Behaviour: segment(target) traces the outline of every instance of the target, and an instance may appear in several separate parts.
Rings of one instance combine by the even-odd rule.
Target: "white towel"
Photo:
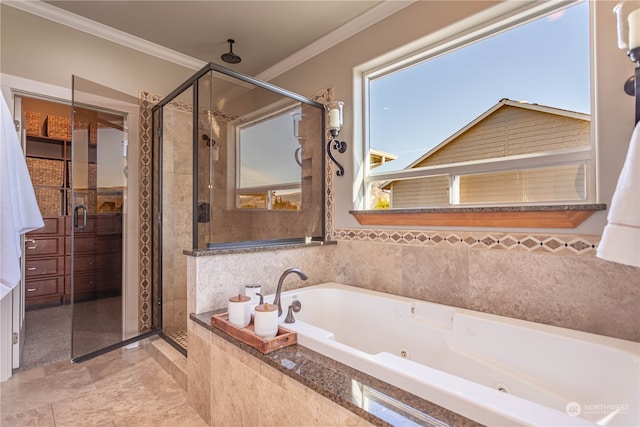
[[[635,128],[631,138],[626,159],[615,190],[608,215],[608,223],[605,228],[597,250],[597,257],[607,260],[640,268],[640,122]]]
[[[24,156],[11,114],[4,98],[0,95],[2,107],[0,126],[0,228],[0,300],[20,282],[21,275],[20,258],[22,254],[21,248],[20,235],[44,226],[43,220],[39,210]]]

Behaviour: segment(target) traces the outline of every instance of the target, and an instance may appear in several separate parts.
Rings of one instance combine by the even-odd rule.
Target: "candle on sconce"
[[[639,8],[630,12],[628,16],[629,45],[629,50],[640,47],[640,8]]]
[[[329,128],[334,129],[339,129],[340,127],[340,112],[338,108],[331,108],[329,112]]]

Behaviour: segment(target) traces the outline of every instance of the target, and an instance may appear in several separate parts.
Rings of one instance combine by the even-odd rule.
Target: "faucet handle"
[[[262,305],[264,302],[264,296],[260,293],[256,293],[256,295],[260,297],[259,301],[259,305]]]
[[[293,312],[299,312],[301,309],[301,305],[300,301],[296,300],[294,300],[291,305],[289,305],[288,309],[288,313],[284,321],[286,323],[292,323],[296,322],[294,317]]]

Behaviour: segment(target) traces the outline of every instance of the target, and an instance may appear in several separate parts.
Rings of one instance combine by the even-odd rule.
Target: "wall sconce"
[[[617,26],[617,40],[619,48],[627,51],[627,55],[636,66],[635,72],[624,84],[624,89],[627,94],[631,96],[635,96],[635,123],[640,122],[640,2],[636,1],[624,1],[614,6],[613,11],[616,16]],[[628,11],[629,7],[634,10]]]
[[[346,142],[337,140],[337,137],[343,124],[343,107],[344,103],[341,101],[332,101],[327,105],[328,115],[328,127],[331,138],[327,145],[327,152],[332,161],[339,167],[335,174],[338,176],[344,176],[344,167],[337,161],[332,152],[332,150],[336,150],[340,153],[346,152],[347,146]]]

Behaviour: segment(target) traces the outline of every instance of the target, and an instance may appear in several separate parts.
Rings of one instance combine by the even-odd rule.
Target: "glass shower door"
[[[141,336],[125,340],[125,291],[124,226],[127,213],[127,115],[113,107],[123,105],[122,97],[126,95],[78,77],[73,76],[72,119],[72,155],[69,178],[69,190],[66,195],[67,223],[67,246],[66,259],[68,279],[66,285],[71,293],[72,315],[72,360],[80,361],[119,347]],[[138,262],[135,258],[126,262]]]

